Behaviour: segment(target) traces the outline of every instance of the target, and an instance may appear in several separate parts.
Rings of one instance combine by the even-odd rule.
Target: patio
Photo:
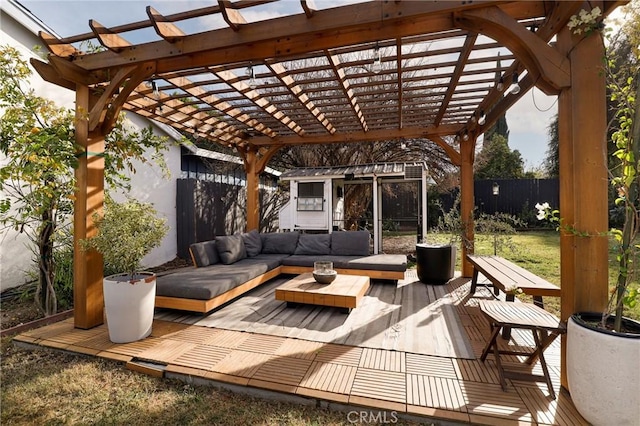
[[[367,338],[367,324],[353,331],[353,336],[334,335],[333,339],[314,340],[321,328],[334,329],[321,318],[335,317],[342,322],[345,315],[332,308],[314,308],[317,312],[304,314],[312,318],[296,327],[277,325],[260,328],[261,316],[245,331],[232,330],[241,314],[225,319],[224,310],[242,305],[250,305],[270,294],[283,278],[275,279],[209,316],[194,315],[165,310],[157,312],[152,335],[142,341],[125,344],[114,344],[109,341],[106,324],[86,331],[75,328],[72,319],[21,334],[14,339],[20,345],[45,347],[110,359],[124,363],[129,369],[159,377],[178,378],[189,382],[225,387],[240,392],[256,392],[269,398],[284,398],[309,403],[309,399],[335,405],[394,411],[402,414],[422,416],[426,419],[481,424],[515,423],[524,424],[577,425],[585,423],[565,392],[560,392],[560,345],[558,340],[545,351],[553,384],[558,394],[558,400],[551,399],[545,384],[509,380],[506,392],[502,392],[492,355],[483,364],[478,359],[489,336],[489,325],[477,308],[478,300],[494,298],[487,289],[481,288],[472,299],[468,297],[470,281],[459,276],[444,286],[425,285],[417,281],[414,269],[397,286],[379,281],[369,291],[367,298],[379,300],[394,294],[401,298],[402,288],[421,287],[426,297],[417,297],[401,316],[413,319],[407,332],[413,339],[425,341],[424,348],[414,348],[417,352],[394,349],[401,340],[392,336],[378,341]],[[531,334],[515,330],[509,342],[499,340],[502,345],[512,350],[533,345]],[[457,341],[471,353],[448,356],[428,355],[446,342]],[[528,368],[516,356],[502,357],[507,369],[539,373],[539,362]],[[364,303],[348,316],[367,318],[373,323],[386,314],[368,309]],[[443,318],[442,304],[449,306],[452,310]],[[370,334],[385,333],[380,327]],[[402,336],[404,327],[395,329]],[[384,331],[395,330],[385,325]],[[412,290],[412,297],[420,292]]]
[[[84,149],[77,172],[78,191],[74,208],[74,237],[79,240],[95,234],[90,215],[102,211],[104,199],[104,140],[120,111],[129,110],[168,125],[195,138],[234,149],[244,161],[247,177],[247,231],[259,228],[259,176],[278,149],[299,145],[429,139],[460,169],[461,217],[470,218],[474,209],[473,168],[478,137],[534,86],[558,99],[562,218],[597,237],[581,239],[564,232],[561,236],[562,283],[561,320],[578,311],[599,311],[607,301],[607,170],[603,153],[606,139],[605,84],[600,69],[603,38],[572,34],[566,25],[572,15],[594,6],[581,1],[368,2],[322,10],[305,0],[289,15],[250,23],[242,14],[265,3],[219,1],[218,5],[166,16],[149,6],[146,20],[108,28],[92,19],[91,32],[61,39],[42,33],[40,37],[50,52],[47,62],[31,60],[43,79],[76,92],[77,115],[76,140]],[[381,402],[402,412],[429,414],[476,423],[504,420],[561,424],[582,422],[563,393],[557,402],[547,400],[543,389],[517,383],[503,394],[491,366],[472,361],[395,351],[398,363],[376,364],[369,355],[386,349],[351,347],[326,342],[298,348],[302,340],[281,336],[266,338],[261,346],[253,342],[262,335],[157,320],[154,336],[134,345],[112,345],[106,337],[102,288],[103,262],[99,254],[76,249],[74,261],[75,319],[20,336],[21,341],[119,359],[134,368],[165,375],[188,375],[337,401],[379,407]],[[455,308],[470,340],[482,344],[489,330],[470,299]],[[567,388],[565,356],[558,343],[549,349],[555,384]],[[214,17],[223,27],[187,34],[186,21]],[[130,42],[127,33],[153,29],[149,40]],[[77,47],[84,41],[101,43],[102,51],[82,52]],[[623,2],[606,1],[597,3],[605,17]],[[465,255],[474,248],[462,248],[462,276],[469,277],[472,271]],[[168,364],[162,369],[135,362],[137,356]],[[473,241],[473,222],[466,222],[465,237]],[[282,377],[273,377],[285,360],[290,366]],[[334,367],[346,381],[332,381]],[[505,91],[510,82],[518,85],[519,90]]]

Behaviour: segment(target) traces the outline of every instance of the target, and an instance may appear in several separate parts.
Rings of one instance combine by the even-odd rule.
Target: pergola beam
[[[239,81],[236,75],[230,71],[212,68],[211,71],[219,78],[241,93],[259,107],[278,121],[284,126],[290,129],[300,136],[303,136],[305,132],[294,120],[289,117],[283,112],[279,110],[268,100],[258,92],[242,81]]]
[[[96,37],[99,41],[101,45],[112,51],[117,53],[122,51],[124,49],[131,46],[131,43],[130,43],[118,34],[114,32],[108,28],[99,23],[95,20],[91,19],[89,22],[89,25]]]
[[[339,15],[330,10],[317,10],[312,19],[295,15],[254,23],[239,31],[220,29],[186,36],[182,41],[181,50],[163,41],[137,45],[135,50],[125,50],[119,53],[107,51],[85,56],[79,56],[74,59],[83,69],[92,70],[107,67],[130,65],[137,62],[157,61],[157,70],[161,73],[196,67],[219,65],[231,62],[241,62],[271,58],[283,58],[310,51],[330,49],[348,45],[456,29],[452,19],[452,14],[496,4],[506,13],[515,19],[525,18],[533,13],[544,16],[545,12],[541,2],[511,2],[503,4],[498,1],[484,1],[480,0],[464,5],[454,2],[410,2],[390,3],[385,6],[382,2],[370,2],[342,7]],[[381,12],[389,16],[381,23]]]
[[[368,129],[366,121],[356,97],[354,91],[350,88],[350,84],[346,77],[344,70],[340,66],[340,61],[338,57],[327,51],[325,53],[333,71],[336,76],[341,89],[342,90],[363,130],[367,133]]]
[[[313,101],[304,93],[304,89],[289,75],[287,69],[280,64],[267,62],[266,65],[283,83],[295,97],[322,125],[330,134],[336,133],[336,130],[331,123],[319,109],[315,105]]]
[[[303,138],[292,136],[280,136],[273,138],[257,137],[249,139],[249,144],[257,146],[281,146],[301,144],[307,145],[312,144],[348,143],[359,142],[365,142],[389,140],[405,138],[421,138],[430,139],[433,135],[440,136],[454,134],[461,130],[463,126],[457,125],[441,125],[442,126],[410,127],[406,127],[402,129],[375,130],[354,132],[329,135],[308,135]]]
[[[161,14],[151,6],[147,6],[146,11],[150,19],[157,34],[170,43],[174,43],[183,39],[186,34],[166,17]]]
[[[455,68],[450,79],[449,85],[439,110],[434,121],[435,126],[439,125],[443,117],[449,106],[452,97],[465,68],[468,59],[477,38],[477,34],[469,34],[466,38],[458,59],[455,63]]]
[[[513,52],[524,64],[528,71],[539,78],[537,84],[547,95],[557,94],[561,89],[570,86],[570,76],[569,61],[542,39],[497,7],[492,7],[479,10],[469,11],[456,16],[456,21],[460,27],[487,35],[501,42]]]
[[[239,31],[242,25],[246,25],[247,22],[239,11],[235,10],[230,0],[218,0],[218,2],[220,9],[225,21],[233,31]]]

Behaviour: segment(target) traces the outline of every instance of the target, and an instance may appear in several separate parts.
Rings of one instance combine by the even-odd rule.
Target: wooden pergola
[[[258,227],[258,177],[274,154],[283,147],[294,145],[361,142],[413,138],[426,138],[437,144],[460,169],[461,213],[467,220],[467,238],[473,239],[473,165],[477,138],[534,86],[559,98],[560,178],[560,209],[565,222],[594,236],[585,238],[563,233],[561,239],[562,320],[577,310],[601,310],[607,299],[607,188],[605,83],[601,68],[604,47],[602,37],[573,34],[566,25],[572,15],[598,6],[605,16],[625,1],[374,1],[319,10],[310,0],[287,4],[291,15],[249,23],[245,17],[265,7],[265,1],[218,1],[217,5],[170,15],[147,6],[148,19],[109,28],[91,19],[88,33],[62,39],[41,32],[41,38],[50,51],[48,62],[31,61],[42,78],[76,92],[76,139],[85,150],[76,173],[78,185],[74,214],[75,241],[93,234],[91,213],[101,211],[104,198],[104,139],[122,109],[151,118],[191,135],[237,149],[244,160],[247,177],[247,230]],[[98,253],[74,250],[75,327],[90,328],[103,323],[102,258]],[[197,19],[223,22],[224,27],[188,34],[189,23]],[[102,45],[101,51],[83,52],[76,47],[87,41]],[[140,29],[155,38],[134,43],[127,40]],[[513,81],[521,86],[519,94],[507,90]],[[469,277],[471,270],[463,255],[463,274]]]

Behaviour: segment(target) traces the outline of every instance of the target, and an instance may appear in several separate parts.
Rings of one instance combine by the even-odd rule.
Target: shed
[[[419,182],[418,241],[424,241],[427,225],[427,185],[433,181],[429,178],[427,164],[423,162],[383,163],[307,168],[296,168],[283,173],[279,179],[290,181],[290,199],[279,211],[279,226],[281,230],[288,230],[330,232],[345,230],[344,213],[345,206],[344,189],[346,185],[368,185],[372,191],[373,217],[373,249],[376,254],[380,251],[382,239],[382,185],[386,183]]]

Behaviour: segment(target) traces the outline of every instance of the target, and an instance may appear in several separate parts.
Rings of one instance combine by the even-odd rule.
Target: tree
[[[498,119],[484,134],[484,140],[491,141],[495,135],[499,135],[503,137],[508,141],[509,136],[509,132],[508,125],[506,119],[506,114],[502,114]]]
[[[56,106],[54,102],[37,96],[28,85],[31,70],[18,51],[10,46],[0,46],[0,112],[0,152],[6,156],[6,162],[0,169],[0,188],[3,194],[0,200],[0,224],[26,234],[34,246],[37,257],[38,279],[35,302],[46,315],[57,313],[57,300],[55,287],[56,261],[55,250],[72,213],[75,186],[74,169],[77,165],[80,149],[75,142],[74,111]],[[128,184],[125,170],[135,172],[132,161],[149,162],[146,153],[150,150],[152,159],[162,160],[162,153],[167,145],[166,138],[155,137],[150,128],[138,131],[131,128],[121,115],[114,129],[105,140],[105,176],[108,183],[117,188],[126,188]]]
[[[547,177],[559,177],[559,137],[558,118],[558,114],[556,114],[547,128],[549,139],[545,159],[543,163],[543,168]]]
[[[475,171],[475,179],[516,179],[524,177],[523,166],[523,161],[520,152],[517,150],[511,151],[506,138],[499,134],[495,134],[483,147],[477,157]]]

